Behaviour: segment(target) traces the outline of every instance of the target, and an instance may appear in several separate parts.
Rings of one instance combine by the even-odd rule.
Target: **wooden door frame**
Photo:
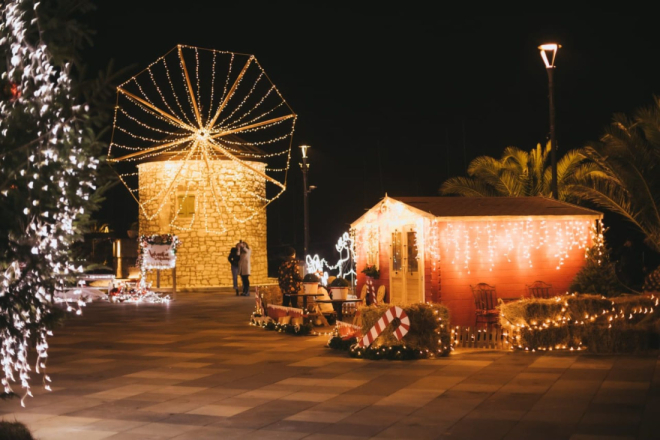
[[[424,252],[421,252],[419,244],[424,238],[423,230],[419,231],[414,223],[401,226],[401,232],[396,227],[390,234],[389,239],[390,243],[389,274],[390,296],[390,302],[393,297],[392,288],[393,284],[392,280],[394,275],[393,265],[394,249],[392,239],[392,234],[397,231],[401,233],[402,259],[401,282],[403,291],[402,295],[405,304],[417,303],[425,301],[424,274],[425,267]],[[408,273],[407,268],[408,259],[407,254],[408,247],[407,233],[409,228],[417,234],[418,250],[418,278],[419,286],[415,299],[409,298],[406,278]],[[426,247],[421,246],[422,250]]]

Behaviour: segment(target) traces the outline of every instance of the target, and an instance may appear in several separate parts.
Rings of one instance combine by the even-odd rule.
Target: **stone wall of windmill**
[[[249,193],[262,197],[266,196],[266,180],[244,170],[240,165],[228,160],[213,160],[210,164],[216,185],[212,191],[202,177],[206,165],[204,161],[189,160],[184,168],[181,161],[171,160],[144,163],[139,165],[139,198],[145,205],[145,209],[152,219],[147,218],[140,212],[140,234],[176,234],[182,243],[177,253],[177,289],[226,286],[232,286],[231,270],[227,259],[230,249],[240,240],[246,241],[252,250],[250,283],[254,284],[268,283],[267,232],[266,209],[258,209],[259,198]],[[161,287],[172,286],[171,271],[161,271]],[[157,195],[164,192],[178,171],[177,185],[165,199]],[[265,173],[266,163],[250,162],[250,166]],[[149,274],[149,280],[155,282],[156,272]],[[256,214],[248,221],[239,221],[253,215],[256,209]],[[224,225],[226,231],[221,233],[207,231],[221,231]]]

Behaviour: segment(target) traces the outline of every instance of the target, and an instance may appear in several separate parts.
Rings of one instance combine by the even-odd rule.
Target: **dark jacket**
[[[240,257],[237,251],[237,248],[233,247],[230,252],[229,257],[228,255],[228,260],[232,266],[237,267],[239,263]]]
[[[298,264],[298,260],[291,258],[287,258],[280,266],[278,272],[278,283],[283,294],[287,295],[290,294],[298,294],[301,287],[302,278],[299,271]]]

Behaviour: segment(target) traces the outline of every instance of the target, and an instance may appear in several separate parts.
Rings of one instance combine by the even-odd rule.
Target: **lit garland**
[[[30,389],[30,374],[33,370],[28,362],[29,347],[33,345],[38,352],[33,371],[42,375],[45,387],[48,391],[50,379],[45,373],[48,346],[47,337],[52,334],[45,323],[52,313],[54,297],[65,290],[66,278],[82,271],[82,267],[75,267],[69,254],[71,245],[82,237],[78,224],[89,210],[98,160],[90,155],[95,147],[95,134],[86,130],[86,120],[89,116],[89,107],[75,103],[69,64],[53,66],[48,48],[40,38],[40,32],[37,28],[39,19],[39,2],[20,0],[7,0],[0,7],[0,46],[8,62],[0,77],[3,82],[8,81],[16,91],[8,102],[0,99],[0,131],[7,149],[0,157],[0,182],[12,182],[7,186],[0,186],[0,206],[4,209],[20,204],[24,206],[17,229],[6,224],[8,249],[3,249],[3,259],[0,263],[0,341],[0,362],[2,366],[2,384],[6,393],[12,393],[12,383],[18,382],[25,391],[21,404],[27,396],[32,396]],[[77,307],[85,306],[81,299]],[[30,125],[26,130],[26,120]]]
[[[307,254],[306,259],[306,269],[307,273],[313,273],[318,275],[321,280],[323,285],[327,285],[328,274],[324,269],[333,270],[338,270],[337,277],[343,278],[356,275],[355,268],[355,250],[354,237],[352,233],[346,232],[337,240],[335,248],[339,254],[339,259],[336,264],[330,265],[325,259],[321,259],[318,255],[311,256]]]
[[[138,203],[142,214],[148,220],[153,220],[172,205],[179,192],[195,198],[195,215],[188,219],[180,215],[183,203],[168,216],[169,228],[191,232],[195,223],[200,223],[207,233],[225,234],[229,227],[223,219],[228,216],[238,223],[248,222],[284,192],[291,156],[291,142],[297,117],[253,55],[248,55],[179,45],[118,87],[112,139],[107,158],[112,163],[137,162],[144,166],[149,160],[162,159],[168,165],[157,184],[135,183],[134,172],[118,173],[119,177]],[[254,188],[255,181],[273,184],[277,192],[268,197],[264,189]],[[282,180],[270,176],[269,172],[285,172]],[[117,150],[125,150],[129,153],[113,158]],[[220,94],[220,84],[224,85]]]
[[[264,319],[260,316],[253,314],[250,320],[250,325],[262,328],[266,330],[274,330],[283,333],[293,334],[299,336],[317,336],[320,335],[313,331],[313,324],[309,322],[301,324],[279,323],[267,317]]]
[[[175,267],[177,249],[181,244],[181,242],[176,235],[170,234],[155,234],[153,235],[141,235],[139,239],[140,248],[139,246],[138,266],[144,271],[152,269],[171,269]],[[163,245],[170,246],[169,252],[171,253],[174,258],[168,260],[165,265],[150,265],[144,263],[144,255],[147,251],[150,245]]]

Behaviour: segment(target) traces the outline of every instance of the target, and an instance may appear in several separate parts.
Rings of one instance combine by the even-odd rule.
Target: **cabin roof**
[[[565,202],[543,197],[389,197],[405,204],[438,217],[466,217],[499,216],[579,216],[602,217],[602,213]]]

